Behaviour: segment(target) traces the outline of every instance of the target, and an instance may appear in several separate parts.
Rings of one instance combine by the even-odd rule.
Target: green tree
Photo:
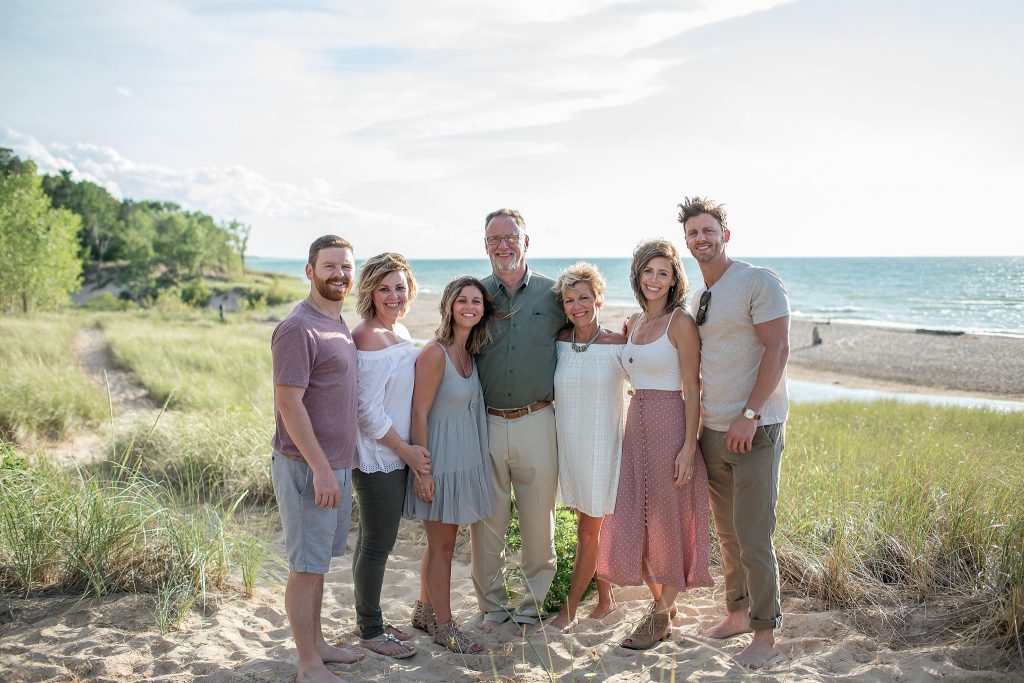
[[[51,308],[65,303],[69,293],[78,290],[82,268],[77,237],[81,224],[79,217],[65,209],[53,209],[37,175],[34,163],[13,158],[4,160],[0,182],[0,262],[4,265],[0,280],[0,306],[8,310],[19,308],[24,312],[37,308]]]
[[[123,257],[125,225],[119,217],[121,203],[104,188],[90,181],[73,181],[69,170],[61,170],[57,176],[43,176],[42,185],[55,208],[65,208],[80,216],[83,228],[80,235],[83,251],[89,260],[94,261],[97,269],[102,268],[105,260],[115,260]]]

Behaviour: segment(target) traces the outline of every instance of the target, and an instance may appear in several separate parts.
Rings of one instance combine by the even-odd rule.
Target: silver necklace
[[[599,324],[594,334],[586,343],[581,345],[576,343],[576,328],[573,327],[571,347],[573,351],[578,353],[582,352],[586,352],[589,347],[598,337],[601,331],[600,325]]]
[[[463,364],[463,360],[460,353],[456,353],[456,359],[458,362],[458,368],[461,374],[464,378],[468,378],[471,373],[471,362],[466,364],[469,365],[470,369],[466,369]],[[453,345],[452,349],[454,352],[455,348]]]

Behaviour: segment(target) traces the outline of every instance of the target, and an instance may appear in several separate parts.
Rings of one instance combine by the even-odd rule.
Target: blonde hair
[[[373,293],[383,279],[392,272],[398,271],[405,274],[408,290],[407,301],[399,314],[399,318],[406,313],[408,306],[415,298],[417,290],[416,282],[406,258],[400,254],[392,252],[386,252],[374,256],[366,260],[360,268],[357,287],[356,311],[365,320],[369,320],[377,314],[373,300]]]
[[[470,286],[476,287],[482,294],[484,312],[480,320],[470,331],[466,344],[467,351],[473,356],[491,341],[490,322],[496,315],[496,306],[492,295],[477,278],[470,276],[461,276],[449,282],[441,296],[439,307],[442,319],[440,324],[435,333],[436,340],[444,344],[451,344],[454,340],[454,321],[453,306],[463,288]]]
[[[657,257],[667,258],[671,263],[676,282],[670,289],[666,303],[665,310],[670,311],[675,308],[685,306],[685,299],[688,293],[688,281],[682,266],[680,255],[676,248],[669,240],[657,239],[640,243],[634,250],[630,276],[630,282],[635,298],[643,310],[647,311],[647,300],[643,293],[639,277],[649,261]]]
[[[565,290],[582,283],[588,285],[592,291],[597,302],[603,302],[606,289],[606,282],[595,265],[587,262],[580,261],[563,270],[552,289],[561,304],[564,298]]]

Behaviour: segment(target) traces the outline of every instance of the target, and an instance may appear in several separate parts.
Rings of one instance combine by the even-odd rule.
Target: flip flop
[[[407,643],[406,644],[390,633],[384,633],[379,636],[368,640],[361,640],[359,645],[377,654],[396,659],[402,659],[414,656],[417,652],[415,647]],[[392,653],[385,651],[385,648],[390,645],[392,649],[395,645],[406,650]]]

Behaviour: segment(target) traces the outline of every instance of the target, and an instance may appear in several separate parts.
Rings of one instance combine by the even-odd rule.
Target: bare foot
[[[753,632],[749,625],[748,616],[745,611],[738,611],[734,612],[730,612],[723,620],[707,631],[706,636],[713,639],[726,639],[741,634]]]
[[[339,647],[325,643],[318,648],[318,653],[324,663],[335,663],[352,664],[360,661],[365,658],[365,654],[346,647]]]
[[[614,602],[607,604],[603,604],[599,603],[595,608],[588,616],[588,618],[595,619],[602,619],[618,609],[618,605]]]
[[[500,625],[499,622],[483,618],[480,623],[479,628],[483,633],[490,634]]]
[[[571,629],[576,626],[578,622],[575,618],[570,620],[566,612],[560,611],[555,617],[543,624],[543,628],[560,632],[564,632]]]
[[[775,647],[774,643],[765,639],[760,639],[756,638],[743,650],[735,656],[736,661],[744,667],[752,669],[757,669],[763,666],[771,660],[782,655],[782,651]]]
[[[296,683],[344,683],[343,679],[335,675],[331,672],[321,663],[318,667],[314,666],[307,670],[300,670],[295,679]]]

